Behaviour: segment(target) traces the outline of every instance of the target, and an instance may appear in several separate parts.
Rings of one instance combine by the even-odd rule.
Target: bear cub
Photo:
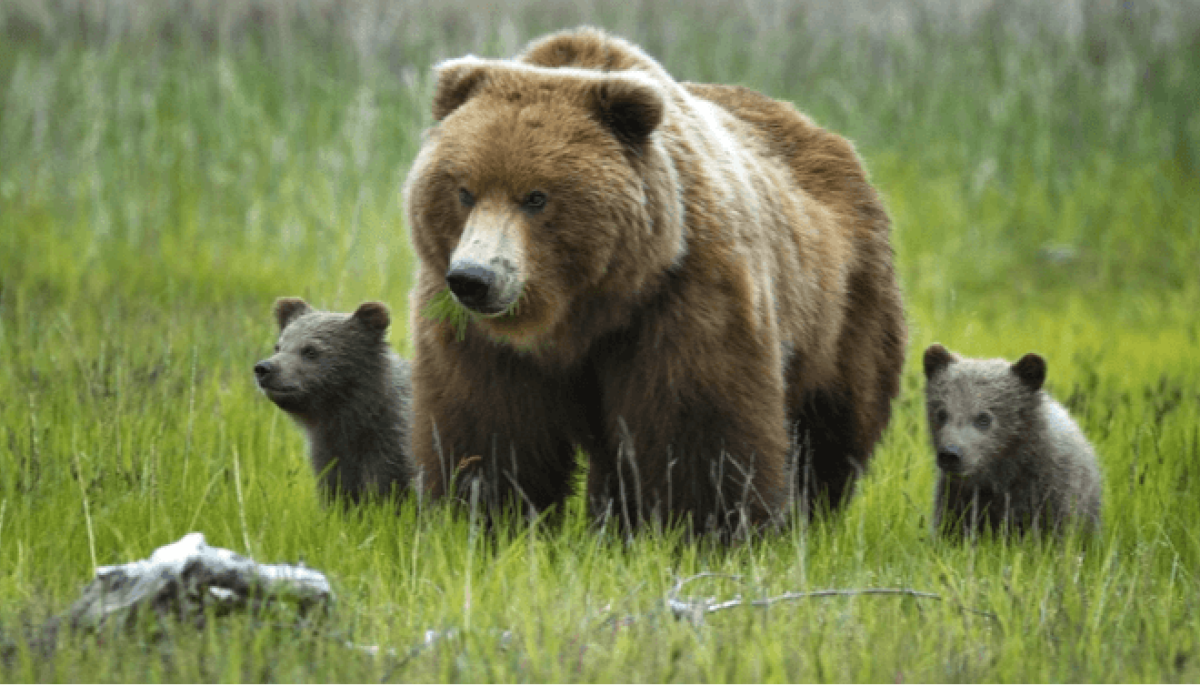
[[[933,520],[935,532],[945,535],[974,535],[985,529],[1004,534],[1032,531],[1057,531],[1076,526],[1085,532],[1095,531],[1100,525],[1101,478],[1094,450],[1065,409],[1042,389],[1047,365],[1041,356],[1031,352],[1012,364],[1000,359],[983,360],[962,358],[936,343],[924,352],[927,416],[940,473],[936,488]]]
[[[412,382],[409,364],[390,349],[385,337],[391,318],[385,304],[365,302],[352,314],[317,311],[299,298],[279,298],[273,308],[280,332],[274,355],[255,364],[254,372],[258,386],[273,403],[290,415],[307,434],[311,462],[323,496],[329,499],[339,496],[354,504],[366,497],[406,491],[413,476],[410,442]]]

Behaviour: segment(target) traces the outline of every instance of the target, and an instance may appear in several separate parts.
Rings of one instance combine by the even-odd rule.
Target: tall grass
[[[7,680],[892,681],[1200,681],[1200,281],[1200,5],[1196,3],[854,2],[826,8],[779,2],[603,3],[589,7],[529,0],[503,8],[466,2],[41,2],[14,0],[0,6],[0,366],[0,676]],[[397,311],[391,341],[410,353],[405,316],[413,264],[398,190],[429,118],[429,64],[465,52],[503,56],[542,32],[580,23],[600,24],[641,43],[680,79],[741,83],[788,100],[855,141],[890,208],[912,338],[895,420],[846,514],[726,551],[647,533],[628,542],[588,526],[575,499],[561,529],[514,528],[486,537],[467,512],[376,505],[348,512],[319,506],[299,432],[254,389],[250,369],[273,343],[272,300],[297,294],[324,308],[348,310],[366,299],[385,300]],[[934,469],[923,417],[919,353],[934,339],[966,354],[1011,357],[1036,349],[1049,359],[1049,385],[1096,443],[1105,474],[1103,534],[1091,542],[990,541],[955,546],[928,536]],[[26,644],[33,626],[67,607],[98,565],[131,561],[193,530],[262,561],[300,560],[331,575],[339,599],[323,624],[282,616],[220,618],[205,626],[91,639],[61,637],[54,652]],[[673,619],[663,604],[676,580],[705,570],[742,577],[695,580],[684,595],[751,598],[821,588],[905,587],[939,593],[944,601],[862,596],[721,611],[700,626]],[[419,651],[428,630],[446,638]],[[345,644],[380,645],[377,657]]]

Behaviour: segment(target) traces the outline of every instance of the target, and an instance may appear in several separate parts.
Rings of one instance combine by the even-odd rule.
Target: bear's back
[[[852,145],[844,138],[820,127],[790,104],[776,100],[743,86],[693,83],[681,84],[693,95],[716,104],[740,120],[750,125],[751,130],[762,140],[764,149],[781,160],[791,172],[797,185],[815,200],[837,212],[860,219],[866,218],[873,228],[887,232],[888,219],[876,193],[868,182],[864,168]]]
[[[1036,443],[1036,449],[1050,464],[1052,472],[1047,475],[1048,484],[1064,510],[1076,510],[1099,524],[1101,479],[1097,458],[1093,448],[1077,424],[1062,405],[1047,395],[1041,406],[1042,420],[1039,432],[1031,435],[1029,441]]]

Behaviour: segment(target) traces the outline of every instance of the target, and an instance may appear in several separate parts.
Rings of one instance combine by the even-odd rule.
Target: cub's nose
[[[961,472],[963,466],[962,461],[962,450],[957,446],[952,445],[944,447],[937,452],[937,463],[939,468],[944,471],[952,473],[956,473]]]
[[[270,360],[263,360],[256,363],[253,368],[256,378],[261,380],[271,375],[274,370],[274,366]]]
[[[463,306],[476,311],[487,312],[495,309],[497,274],[492,270],[475,262],[465,261],[457,261],[452,264],[445,278],[452,293]]]

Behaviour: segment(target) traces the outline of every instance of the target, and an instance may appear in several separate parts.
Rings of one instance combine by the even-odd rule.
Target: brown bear
[[[463,57],[439,64],[433,102],[434,125],[427,133],[404,187],[411,237],[419,262],[411,303],[414,356],[414,452],[425,488],[434,496],[445,496],[461,462],[486,483],[490,504],[513,501],[538,511],[561,503],[571,488],[577,448],[587,455],[587,500],[593,516],[616,515],[624,525],[686,522],[692,531],[732,535],[778,521],[796,498],[807,509],[836,508],[847,498],[889,419],[891,400],[897,393],[906,335],[886,212],[850,142],[817,126],[793,107],[741,87],[678,83],[655,61],[627,41],[588,28],[543,37],[512,61]]]
[[[1100,473],[1093,449],[1067,411],[1042,389],[1047,367],[1043,358],[1031,352],[1012,364],[1000,359],[983,360],[959,358],[940,344],[932,344],[924,353],[928,421],[939,470],[933,518],[935,532],[953,537],[976,534],[985,529],[1007,535],[1034,530],[1045,532],[1064,531],[1066,525],[1077,525],[1086,532],[1097,529],[1100,522]]]
[[[410,446],[411,408],[411,371],[408,363],[391,350],[385,338],[391,319],[385,304],[365,302],[351,315],[318,311],[299,298],[279,298],[273,308],[280,331],[274,355],[253,365],[257,385],[270,400],[290,415],[307,434],[312,467],[319,480],[321,492],[329,500],[339,496],[348,502],[407,491],[414,469]]]

